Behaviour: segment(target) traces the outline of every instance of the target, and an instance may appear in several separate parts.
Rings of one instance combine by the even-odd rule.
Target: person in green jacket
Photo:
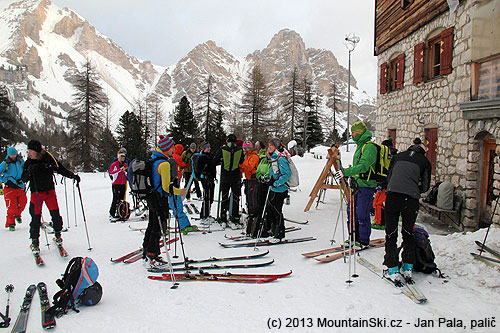
[[[249,220],[246,231],[246,235],[255,238],[257,237],[263,223],[262,218],[262,213],[264,208],[267,195],[269,188],[268,184],[270,176],[270,164],[267,158],[267,150],[265,145],[260,141],[256,141],[255,148],[259,157],[259,164],[256,171],[257,187],[257,204],[255,208],[255,214],[256,218]],[[268,237],[270,226],[266,224],[262,232],[262,237]]]
[[[347,206],[348,224],[348,228],[350,235],[352,233],[350,220],[351,216],[351,209],[353,209],[355,238],[355,245],[360,249],[369,245],[371,232],[370,213],[370,208],[372,207],[374,194],[376,191],[377,183],[373,178],[373,171],[377,157],[377,148],[373,143],[368,143],[372,138],[372,134],[363,122],[357,121],[351,127],[351,135],[357,146],[353,158],[353,166],[340,170],[335,173],[335,177],[338,181],[343,177],[353,177],[352,183],[357,184],[353,190],[352,194]]]
[[[192,175],[192,157],[196,152],[197,147],[196,143],[191,143],[188,150],[187,148],[183,153],[182,151],[181,157],[182,161],[188,166],[183,169],[183,177],[185,180],[186,187]],[[191,184],[195,186],[195,191],[198,199],[202,198],[201,190],[198,181],[194,178]],[[190,200],[190,188],[187,188],[186,200]]]

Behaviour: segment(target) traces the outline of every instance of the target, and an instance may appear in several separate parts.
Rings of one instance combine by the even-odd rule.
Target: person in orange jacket
[[[184,148],[182,144],[176,144],[174,147],[173,157],[177,165],[177,172],[179,183],[181,181],[183,173],[183,169],[184,169],[189,166],[189,165],[183,162],[182,157],[182,153],[184,150]]]
[[[256,171],[260,161],[257,151],[253,149],[253,143],[246,141],[242,146],[245,156],[244,160],[240,167],[241,172],[244,173],[244,179],[246,202],[249,222],[256,218],[257,202],[257,186]]]

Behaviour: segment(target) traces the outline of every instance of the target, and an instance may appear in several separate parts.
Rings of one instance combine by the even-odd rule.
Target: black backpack
[[[203,171],[200,165],[199,164],[199,159],[201,155],[201,153],[194,153],[191,158],[192,172],[192,178],[193,176],[195,180],[201,180],[206,177],[203,175]]]
[[[414,266],[414,270],[418,272],[422,272],[426,274],[431,274],[437,270],[441,274],[434,261],[435,259],[435,255],[432,249],[430,241],[428,232],[423,228],[415,227],[413,231],[413,236],[415,243],[415,248],[416,260]]]
[[[132,194],[141,199],[145,199],[153,192],[152,167],[153,163],[162,157],[156,157],[150,161],[149,159],[145,160],[137,158],[131,164],[129,168],[129,172],[131,173],[131,180],[130,185]]]
[[[425,197],[423,201],[432,205],[435,205],[437,201],[438,191],[439,185],[443,182],[437,182],[431,189],[427,196]]]

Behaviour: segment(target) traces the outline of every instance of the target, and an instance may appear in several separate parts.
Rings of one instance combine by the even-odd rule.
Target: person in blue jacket
[[[22,223],[21,214],[27,203],[27,198],[25,192],[25,184],[21,178],[23,171],[24,160],[22,158],[14,147],[9,147],[7,150],[7,155],[4,161],[0,165],[0,181],[5,184],[4,193],[4,197],[7,209],[7,215],[5,227],[14,232],[16,223]]]
[[[289,152],[282,145],[281,140],[277,138],[272,138],[268,144],[267,152],[268,160],[270,164],[269,196],[266,209],[267,215],[267,220],[270,226],[273,237],[270,241],[273,243],[279,243],[285,236],[285,232],[284,219],[282,211],[284,201],[288,194],[288,187],[286,184],[290,178],[291,174],[289,163],[286,157],[289,156]]]

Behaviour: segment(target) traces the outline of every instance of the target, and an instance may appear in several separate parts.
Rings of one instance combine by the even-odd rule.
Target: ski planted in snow
[[[270,246],[286,244],[297,243],[311,241],[316,240],[316,238],[314,237],[306,237],[302,238],[282,239],[280,242],[276,243],[271,242],[269,239],[262,240],[258,240],[257,243],[255,241],[247,243],[219,243],[219,245],[225,248],[236,248],[243,247],[266,246]]]
[[[284,220],[291,223],[302,224],[307,224],[310,222],[307,220],[303,221],[295,220],[287,218],[284,218]]]
[[[242,235],[238,236],[234,236],[230,237],[231,236],[224,235],[225,238],[234,241],[242,241],[256,239],[251,237]],[[301,228],[299,227],[286,227],[285,229],[285,233],[301,230]]]
[[[56,241],[56,238],[53,238],[53,241],[56,243],[57,247],[58,250],[61,257],[67,257],[68,255],[68,253],[64,248],[62,244],[58,244]]]
[[[27,322],[32,301],[34,293],[36,292],[36,286],[32,283],[27,289],[19,314],[11,332],[14,333],[21,333],[26,332]]]
[[[196,263],[215,262],[229,261],[242,260],[246,260],[253,259],[265,256],[269,253],[269,249],[266,252],[255,254],[241,256],[223,257],[213,257],[206,259],[193,260],[193,259],[186,258],[187,263],[190,264]],[[173,262],[172,264],[173,266],[184,265],[184,262]]]
[[[315,251],[301,254],[308,258],[312,258],[317,256],[326,254],[331,253],[338,252],[342,251],[345,245],[341,245],[339,246],[322,250]],[[385,242],[385,238],[381,238],[370,241],[370,245],[372,245],[377,244],[381,242]]]
[[[238,268],[251,268],[267,266],[273,264],[274,260],[264,262],[260,263],[240,264],[230,264],[220,265],[212,263],[212,264],[205,266],[197,266],[187,265],[183,267],[177,267],[173,269],[174,271],[191,270],[219,269]],[[166,267],[159,268],[151,268],[147,270],[150,272],[159,273],[168,272],[170,268]]]
[[[324,263],[331,262],[344,257],[344,255],[347,256],[349,255],[349,251],[346,247],[347,252],[342,252],[331,255],[327,255],[323,257],[317,258],[315,257],[314,259],[320,262]],[[370,244],[370,246],[362,248],[362,249],[354,251],[354,248],[353,250],[352,248],[350,253],[359,252],[369,249],[374,248],[381,247],[385,246],[385,241],[381,242],[379,242],[374,244]]]
[[[272,282],[277,280],[277,277],[254,278],[232,277],[220,277],[212,275],[203,275],[187,273],[185,274],[175,274],[175,281],[206,281],[219,282],[242,283],[259,284]],[[154,280],[167,281],[171,281],[172,277],[166,274],[161,276],[148,276],[148,278]]]
[[[497,251],[485,245],[484,245],[479,241],[475,241],[476,245],[481,249],[484,251],[488,252],[498,258],[500,258],[500,252]]]
[[[192,209],[188,206],[190,205],[184,204],[184,208],[187,212],[188,214],[192,215],[193,213]]]
[[[471,253],[472,256],[476,259],[484,260],[487,261],[496,263],[500,263],[500,259],[490,258],[492,257],[486,257],[475,253]]]
[[[53,314],[48,313],[47,311],[50,307],[50,301],[48,297],[47,288],[46,284],[43,282],[39,282],[37,286],[38,292],[39,292],[41,308],[41,313],[42,327],[46,329],[48,329],[52,328],[56,326],[56,322]]]
[[[200,212],[196,205],[192,203],[190,205],[193,210],[196,214],[200,214]]]
[[[420,291],[418,296],[414,294],[414,293],[406,283],[401,283],[401,285],[397,285],[391,280],[385,277],[383,273],[382,269],[374,265],[364,258],[357,258],[358,262],[372,272],[393,286],[401,291],[404,295],[408,297],[413,301],[418,304],[425,303],[427,300]],[[413,290],[417,290],[415,286],[414,286]]]

